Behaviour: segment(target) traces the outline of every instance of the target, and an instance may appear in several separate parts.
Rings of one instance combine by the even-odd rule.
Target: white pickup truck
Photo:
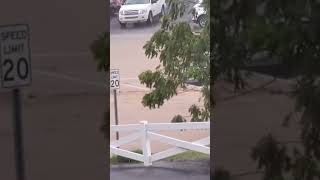
[[[150,24],[152,24],[155,16],[161,16],[165,14],[165,9],[166,7],[165,0],[125,0],[122,5],[119,11],[119,17],[118,19],[120,24],[122,28],[126,26],[127,23],[131,23],[146,22]]]

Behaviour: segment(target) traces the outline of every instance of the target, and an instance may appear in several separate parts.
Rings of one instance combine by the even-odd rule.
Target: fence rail
[[[210,144],[210,136],[193,142],[184,141],[184,140],[177,139],[157,133],[155,132],[162,131],[170,131],[193,130],[205,130],[210,129],[210,122],[198,122],[176,123],[149,123],[146,121],[141,121],[140,124],[113,125],[111,125],[111,131],[118,132],[122,131],[123,132],[137,131],[137,132],[117,140],[110,142],[110,153],[121,156],[126,157],[138,161],[143,162],[145,166],[151,166],[152,162],[160,160],[190,150],[210,155],[210,147],[206,147]],[[150,143],[151,140],[159,141],[168,144],[175,146],[175,147],[153,154],[152,153]],[[140,154],[123,149],[119,147],[132,142],[138,139],[142,139],[141,143],[143,154]]]

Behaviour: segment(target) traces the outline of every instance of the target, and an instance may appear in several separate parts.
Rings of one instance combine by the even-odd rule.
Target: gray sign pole
[[[117,91],[118,90],[114,89],[114,101],[115,115],[115,125],[118,125],[118,114],[117,99]],[[119,133],[117,130],[116,135],[116,140],[119,140]]]
[[[13,91],[13,95],[14,103],[13,101],[14,117],[14,122],[13,120],[14,126],[14,137],[15,145],[16,171],[16,179],[19,180],[25,180],[24,158],[23,141],[22,121],[22,112],[21,97],[20,90],[18,89],[14,89]]]

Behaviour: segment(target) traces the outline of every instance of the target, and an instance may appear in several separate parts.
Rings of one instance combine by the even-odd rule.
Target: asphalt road
[[[168,162],[162,161],[157,163],[156,163],[151,167],[144,167],[141,165],[133,165],[115,166],[111,168],[111,175],[110,173],[111,180],[124,180],[128,179],[133,180],[161,180],[165,179],[176,180],[210,180],[210,169],[208,163],[208,161],[204,161],[200,162],[194,161]]]

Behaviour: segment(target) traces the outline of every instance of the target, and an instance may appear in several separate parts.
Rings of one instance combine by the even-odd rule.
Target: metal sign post
[[[31,84],[31,64],[29,40],[30,39],[29,30],[29,26],[21,24],[22,25],[16,25],[0,26],[0,64],[1,86],[3,88],[7,88],[12,89],[13,97],[13,115],[14,141],[16,173],[16,180],[25,180],[25,173],[24,154],[23,145],[22,116],[22,112],[21,93],[19,88],[22,86],[26,86]]]
[[[114,96],[114,100],[115,116],[115,125],[117,125],[119,124],[118,119],[118,115],[117,98],[117,89],[120,89],[120,73],[118,69],[111,69],[110,76],[110,85],[111,89],[113,89]],[[117,130],[116,135],[116,140],[119,140],[119,133]]]
[[[13,105],[14,113],[14,119],[13,123],[14,131],[15,151],[16,161],[16,172],[17,180],[24,180],[25,178],[24,159],[23,140],[22,121],[22,114],[21,97],[20,90],[18,89],[14,89],[13,91],[14,107]]]
[[[115,125],[116,125],[120,124],[118,122],[118,115],[117,100],[117,89],[114,89],[114,101],[115,115]],[[116,135],[116,140],[119,140],[119,133],[117,130]]]

